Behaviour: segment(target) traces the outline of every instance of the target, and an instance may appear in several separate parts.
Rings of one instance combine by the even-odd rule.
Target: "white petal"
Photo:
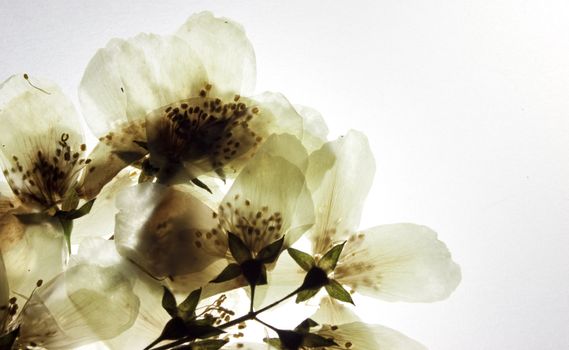
[[[0,251],[0,325],[3,325],[8,314],[7,305],[8,307],[9,293],[9,288],[7,276],[3,258]]]
[[[116,217],[115,236],[118,251],[124,256],[132,260],[156,277],[181,275],[200,271],[218,259],[225,256],[226,246],[226,241],[218,238],[210,232],[216,225],[211,209],[195,198],[184,192],[179,191],[173,188],[151,183],[147,183],[128,188],[119,194],[117,205],[119,212]]]
[[[253,252],[257,252],[267,245],[285,235],[285,247],[291,246],[313,223],[313,204],[305,184],[304,176],[298,168],[283,158],[262,153],[253,159],[243,170],[237,178],[225,198],[219,212],[221,223],[226,225],[226,229],[241,237]]]
[[[217,18],[208,12],[202,12],[191,16],[187,21],[178,31],[176,35],[185,40],[199,56],[207,71],[209,81],[213,86],[214,92],[220,95],[229,94],[231,98],[233,94],[250,95],[254,89],[256,76],[255,55],[251,44],[246,36],[242,26],[226,18]]]
[[[431,302],[447,298],[457,286],[461,279],[460,267],[453,261],[445,244],[437,239],[437,234],[427,227],[411,224],[394,224],[378,226],[364,231],[360,234],[355,234],[348,240],[335,271],[336,279],[362,294],[377,297],[388,301]]]
[[[370,325],[360,322],[354,322],[335,326],[336,327],[325,326],[317,333],[325,337],[331,337],[339,345],[330,347],[330,349],[356,349],[369,350],[373,349],[384,350],[427,350],[424,346],[396,331],[389,328],[377,325]]]
[[[64,274],[52,280],[37,292],[33,296],[22,312],[22,325],[20,331],[20,341],[26,345],[32,342],[49,349],[67,349],[93,342],[114,337],[131,327],[138,313],[140,300],[132,291],[133,286],[131,279],[122,274],[117,267],[105,267],[89,264],[81,264],[68,269]]]
[[[3,252],[5,264],[7,269],[8,281],[11,291],[25,296],[29,296],[35,287],[38,280],[48,281],[56,275],[63,271],[65,260],[67,247],[63,235],[60,231],[59,223],[54,222],[53,225],[49,224],[35,225],[27,225],[22,239],[15,244],[9,249]]]
[[[346,238],[348,234],[354,232],[358,227],[364,202],[373,180],[375,169],[375,163],[366,137],[361,133],[351,130],[347,135],[327,144],[317,151],[311,154],[309,161],[309,166],[306,177],[315,202],[316,222],[311,232],[311,238],[314,243],[313,251],[317,254],[321,254],[327,251],[333,243]]]
[[[101,136],[128,121],[139,120],[151,111],[167,104],[193,96],[197,96],[208,80],[206,74],[199,58],[184,40],[173,36],[160,36],[149,34],[141,34],[128,40],[112,39],[105,48],[99,50],[88,64],[80,86],[80,100],[88,125],[97,136]]]
[[[104,187],[97,197],[89,214],[75,220],[71,237],[73,244],[79,243],[82,239],[89,237],[110,237],[114,231],[114,227],[115,215],[118,211],[115,204],[116,197],[121,190],[128,187],[133,186],[137,183],[137,173],[129,169],[125,169],[120,173],[109,183]]]
[[[318,111],[306,106],[295,105],[294,107],[302,117],[303,123],[303,129],[302,142],[309,152],[310,153],[322,147],[327,140],[327,136],[329,131],[324,119]]]
[[[338,301],[328,296],[322,298],[318,311],[313,315],[310,318],[317,322],[321,324],[330,324],[334,325],[347,323],[360,321],[360,320],[352,309],[344,303]]]
[[[290,134],[274,134],[268,138],[259,150],[258,153],[266,153],[275,156],[281,157],[294,165],[304,173],[308,165],[308,155],[306,149],[298,138]]]

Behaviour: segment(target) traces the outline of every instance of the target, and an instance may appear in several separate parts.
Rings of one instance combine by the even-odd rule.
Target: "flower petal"
[[[56,275],[63,271],[67,247],[58,222],[37,225],[26,225],[24,233],[21,240],[8,249],[2,252],[7,270],[8,282],[11,290],[22,295],[28,296],[36,286],[38,280],[48,281]]]
[[[151,183],[147,183],[128,188],[119,194],[117,205],[119,212],[116,217],[115,236],[115,242],[121,255],[132,260],[151,274],[157,277],[182,275],[200,271],[215,261],[225,256],[225,252],[227,248],[225,241],[217,238],[209,232],[218,223],[213,218],[213,213],[211,209],[197,199],[184,192],[179,191],[174,188]]]
[[[437,234],[427,227],[411,224],[394,224],[377,226],[350,237],[340,258],[340,264],[336,267],[335,276],[338,281],[349,286],[356,291],[362,294],[377,297],[388,301],[431,302],[446,299],[457,286],[461,278],[460,268],[452,259],[450,253],[444,243],[437,239]]]
[[[255,56],[252,45],[246,36],[242,26],[226,18],[216,18],[209,11],[192,15],[178,31],[176,35],[185,40],[197,54],[205,66],[209,80],[213,87],[215,93],[220,96],[231,97],[235,94],[247,95],[251,94],[255,86],[256,73]]]
[[[302,143],[310,153],[319,149],[326,143],[327,137],[329,131],[324,119],[320,113],[312,108],[306,106],[297,105],[293,106],[302,117],[303,123],[303,128]]]
[[[347,135],[327,144],[317,151],[311,154],[306,178],[314,199],[317,216],[315,225],[311,231],[311,238],[314,244],[313,251],[317,254],[323,254],[335,243],[339,240],[345,239],[350,233],[355,232],[359,224],[362,208],[373,179],[375,170],[375,163],[366,137],[361,133],[351,130]]]
[[[82,108],[88,124],[92,131],[98,136],[102,136],[128,121],[141,120],[148,113],[164,105],[193,96],[197,96],[207,81],[207,76],[199,58],[184,40],[174,36],[161,36],[150,34],[141,34],[128,40],[112,39],[105,48],[99,50],[88,64],[80,85],[79,95]]]
[[[347,323],[360,321],[359,317],[344,303],[342,303],[328,296],[322,298],[318,311],[313,315],[310,318],[317,322],[321,324],[330,324],[334,325]]]
[[[133,285],[131,279],[124,275],[119,268],[115,266],[103,267],[91,264],[80,264],[70,268],[64,273],[51,281],[34,294],[22,312],[22,324],[20,330],[20,343],[27,345],[33,342],[39,346],[51,349],[67,349],[97,341],[115,337],[131,327],[138,313],[140,301],[132,291]]]
[[[8,309],[7,309],[9,297],[9,288],[4,261],[2,257],[2,253],[0,251],[0,325],[3,325],[8,314]]]
[[[305,184],[304,176],[298,168],[283,158],[265,153],[261,153],[250,162],[242,171],[225,197],[219,211],[220,221],[226,230],[238,235],[253,252],[258,252],[264,247],[285,235],[285,248],[293,243],[314,223],[313,206],[311,198]]]
[[[327,338],[332,338],[339,345],[330,347],[330,349],[340,349],[344,350],[351,349],[370,349],[393,350],[426,350],[426,347],[417,342],[394,330],[389,328],[377,325],[370,325],[360,322],[351,322],[353,323],[342,324],[334,326],[325,326],[316,333]]]

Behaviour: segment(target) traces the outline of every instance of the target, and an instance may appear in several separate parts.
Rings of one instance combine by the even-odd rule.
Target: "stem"
[[[254,311],[254,305],[255,289],[255,285],[251,284],[250,286],[251,290],[250,306],[249,313],[255,312]]]
[[[278,329],[272,326],[271,325],[264,322],[258,318],[255,317],[254,320],[260,323],[266,327],[276,332],[278,332]]]

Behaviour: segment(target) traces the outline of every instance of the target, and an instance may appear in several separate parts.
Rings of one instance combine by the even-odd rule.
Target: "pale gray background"
[[[437,230],[463,268],[463,282],[449,300],[429,305],[374,302],[361,313],[365,319],[393,327],[435,349],[569,349],[569,140],[569,1],[319,1],[155,1],[121,2],[114,0],[80,1],[0,1],[0,80],[20,71],[55,79],[76,101],[76,88],[90,57],[112,37],[128,37],[142,31],[169,34],[193,12],[208,9],[244,24],[256,50],[258,65],[258,91],[275,90],[285,93],[293,102],[310,105],[323,113],[335,137],[350,128],[366,131],[375,153],[378,171],[361,227],[384,223],[407,221],[426,224]]]

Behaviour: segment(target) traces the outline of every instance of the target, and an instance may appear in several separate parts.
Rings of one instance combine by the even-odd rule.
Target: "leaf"
[[[306,347],[317,348],[328,347],[333,346],[337,346],[338,344],[336,343],[331,339],[326,338],[317,334],[309,333],[305,334],[303,340],[302,345]]]
[[[336,280],[330,279],[328,284],[324,287],[330,296],[341,301],[350,303],[354,305],[355,305],[353,301],[349,292],[339,283]]]
[[[209,282],[214,283],[219,283],[231,280],[241,275],[242,271],[240,265],[236,264],[237,263],[232,263],[227,266],[216,278]]]
[[[15,341],[19,335],[20,327],[16,328],[10,332],[0,336],[0,350],[10,350],[15,342]]]
[[[72,233],[73,227],[73,221],[71,220],[60,217],[59,221],[61,225],[68,249],[68,253],[71,254],[71,243],[70,238]]]
[[[285,330],[277,330],[277,333],[281,342],[283,348],[290,350],[298,350],[303,343],[304,335],[300,333],[295,331]]]
[[[249,249],[238,236],[228,231],[228,240],[229,248],[232,254],[236,261],[240,264],[248,260],[252,259],[252,255]]]
[[[273,263],[278,257],[281,251],[284,241],[284,234],[280,239],[266,246],[260,250],[256,257],[257,260],[261,260],[263,263],[268,264]]]
[[[327,272],[332,272],[335,268],[344,246],[346,242],[337,245],[330,249],[321,259],[318,263],[318,266]]]
[[[209,340],[206,340],[195,342],[190,345],[189,349],[194,350],[217,350],[224,346],[229,340],[217,339],[213,339]]]
[[[308,333],[308,332],[310,328],[318,326],[318,323],[313,320],[309,318],[308,318],[303,321],[296,327],[295,328],[296,331]]]
[[[75,188],[70,188],[65,195],[64,198],[61,209],[64,211],[70,211],[77,208],[77,207],[79,203],[79,197]]]
[[[203,289],[199,288],[191,292],[188,296],[178,307],[178,313],[182,319],[186,321],[191,318],[195,317],[195,310],[199,302],[202,290]]]
[[[162,303],[162,307],[167,311],[169,315],[173,318],[178,316],[178,311],[175,297],[174,296],[167,287],[163,287],[164,293],[163,292]]]
[[[188,336],[192,339],[196,339],[198,338],[203,339],[217,336],[226,332],[216,327],[208,325],[204,325],[193,322],[188,322],[190,323],[186,323],[186,336]]]
[[[318,287],[318,288],[311,289],[307,289],[300,292],[297,295],[295,302],[298,303],[308,300],[317,294],[321,288],[322,287]]]
[[[174,340],[179,339],[186,336],[188,330],[183,320],[178,317],[174,317],[167,322],[161,334],[158,339],[163,340]]]
[[[263,263],[260,261],[255,259],[251,259],[246,261],[241,264],[241,268],[243,275],[249,284],[250,286],[254,286],[262,284],[266,284],[266,270]]]
[[[212,190],[204,183],[200,180],[197,178],[195,178],[191,180],[192,183],[197,186],[205,190],[211,194],[213,194]]]
[[[63,218],[67,220],[73,220],[84,216],[88,214],[89,214],[96,199],[92,199],[84,204],[78,209],[76,209],[69,211],[59,211],[56,215],[61,218]]]
[[[292,248],[288,248],[287,251],[289,254],[297,263],[303,270],[308,271],[314,266],[315,266],[315,262],[314,258],[310,255],[299,250]]]

